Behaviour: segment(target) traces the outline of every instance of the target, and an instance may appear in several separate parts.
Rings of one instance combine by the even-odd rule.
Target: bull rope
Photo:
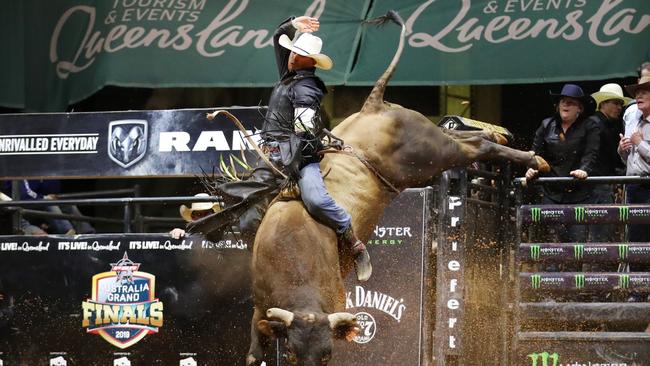
[[[208,113],[205,117],[209,120],[213,120],[218,114],[223,114],[235,124],[239,130],[243,132],[245,137],[248,142],[254,149],[258,154],[263,161],[274,170],[274,171],[285,179],[288,179],[288,176],[281,171],[269,160],[256,143],[250,136],[240,120],[228,111],[224,110],[219,110],[212,113]]]

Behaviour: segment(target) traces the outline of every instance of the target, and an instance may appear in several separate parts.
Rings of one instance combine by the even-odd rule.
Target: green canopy
[[[362,25],[362,21],[383,14],[390,9],[396,9],[406,22],[409,33],[400,65],[392,80],[393,85],[492,84],[597,79],[632,75],[640,63],[649,59],[650,2],[646,0],[357,0],[268,1],[253,0],[0,0],[4,10],[0,15],[1,39],[6,56],[0,59],[0,105],[39,111],[59,111],[108,85],[143,87],[261,87],[274,85],[278,77],[273,55],[272,38],[275,27],[290,15],[308,14],[320,18],[321,28],[318,34],[324,41],[323,51],[335,60],[334,69],[319,74],[330,85],[372,85],[390,61],[397,46],[399,30],[394,24],[379,28]]]

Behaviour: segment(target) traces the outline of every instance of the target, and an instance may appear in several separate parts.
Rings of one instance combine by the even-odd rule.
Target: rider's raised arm
[[[273,42],[276,60],[276,65],[277,65],[280,78],[281,79],[289,72],[288,67],[288,62],[289,56],[291,51],[286,48],[282,47],[279,43],[279,39],[281,35],[286,34],[291,40],[295,37],[296,29],[292,23],[292,21],[296,17],[290,17],[280,24],[276,30],[273,37]]]

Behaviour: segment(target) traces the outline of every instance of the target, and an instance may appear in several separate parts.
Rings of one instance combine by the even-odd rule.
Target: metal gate
[[[650,361],[650,334],[644,331],[650,320],[650,304],[646,302],[650,287],[650,274],[647,270],[650,259],[650,243],[630,243],[625,241],[607,242],[551,242],[537,240],[531,231],[538,226],[545,231],[565,225],[650,224],[650,206],[617,204],[613,205],[522,205],[518,207],[516,259],[513,276],[514,332],[511,365],[550,366],[571,365],[647,365]],[[629,179],[604,179],[596,178],[591,181],[596,183],[632,181]],[[549,183],[563,183],[562,179],[549,179]]]

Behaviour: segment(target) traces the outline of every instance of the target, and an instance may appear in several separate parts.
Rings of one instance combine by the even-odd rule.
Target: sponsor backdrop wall
[[[406,22],[408,33],[402,63],[409,66],[398,69],[390,84],[397,85],[488,84],[595,79],[631,76],[640,63],[648,58],[650,2],[643,0],[467,0],[444,1],[424,0],[318,0],[300,1],[224,0],[0,0],[0,44],[10,53],[0,60],[0,105],[39,111],[62,111],[68,104],[84,99],[105,85],[149,87],[195,87],[272,86],[278,78],[273,60],[272,37],[275,27],[289,16],[306,14],[320,18],[324,52],[335,60],[333,71],[320,73],[328,84],[370,85],[379,77],[394,53],[399,32],[395,26],[379,29],[363,26],[361,21],[383,14],[389,9],[397,9]]]
[[[246,133],[237,129],[233,122],[220,115],[212,121],[206,120],[206,113],[214,111],[203,109],[85,113],[15,114],[0,115],[0,123],[4,127],[0,139],[0,175],[5,179],[39,177],[96,177],[104,178],[115,177],[200,176],[205,172],[210,174],[222,159],[230,165],[229,155],[233,155],[241,160],[243,152],[251,164],[256,163],[256,155],[244,136],[250,135],[255,140],[260,140],[254,132],[262,126],[265,108],[247,107],[227,109],[240,119],[246,128]]]
[[[250,290],[249,252],[246,244],[233,238],[215,244],[194,236],[177,242],[166,235],[146,234],[104,235],[68,237],[0,237],[0,361],[7,365],[118,365],[178,365],[185,366],[204,365],[227,366],[243,364],[250,340],[250,321],[253,307]],[[356,314],[363,328],[363,333],[351,343],[337,342],[332,365],[421,365],[430,346],[427,310],[431,280],[427,279],[431,242],[429,205],[431,201],[431,188],[405,191],[390,205],[369,242],[375,271],[371,280],[362,284],[352,281],[352,275],[346,285],[346,309]],[[270,360],[269,365],[281,365],[281,360]]]

